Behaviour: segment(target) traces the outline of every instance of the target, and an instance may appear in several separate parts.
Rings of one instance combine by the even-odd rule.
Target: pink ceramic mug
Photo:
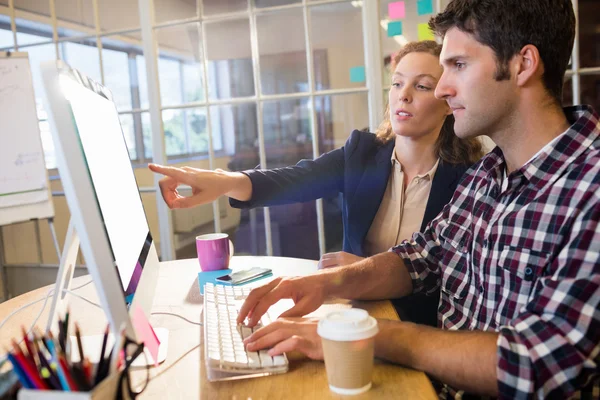
[[[214,233],[197,236],[196,241],[197,254],[200,265],[200,269],[203,271],[211,271],[227,269],[229,268],[229,261],[234,253],[234,246],[228,235],[224,233]]]

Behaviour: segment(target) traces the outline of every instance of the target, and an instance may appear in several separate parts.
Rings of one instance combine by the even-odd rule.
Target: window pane
[[[224,151],[217,152],[215,160],[215,167],[233,171],[238,171],[255,168],[259,163],[258,138],[256,104],[240,104],[236,105],[215,106],[210,108],[213,140],[216,149],[220,145]],[[243,255],[266,255],[264,220],[262,208],[250,210],[238,210],[230,207],[227,202],[222,208],[221,222],[222,230],[230,234],[235,245],[236,254]],[[274,241],[273,245],[275,249],[279,249],[279,244]]]
[[[199,0],[180,0],[176,1],[170,0],[154,0],[155,14],[155,19],[156,23],[161,23],[174,20],[178,20],[192,18],[198,16],[197,12]]]
[[[165,148],[167,156],[174,156],[186,154],[186,142],[185,133],[184,114],[183,110],[166,110],[162,112],[164,134]]]
[[[290,93],[308,90],[308,81],[306,63],[306,50],[304,34],[303,13],[302,8],[257,16],[257,28],[260,58],[261,89],[263,94],[275,94]],[[273,35],[273,32],[285,32],[289,33],[285,35]]]
[[[185,121],[187,128],[187,140],[188,152],[191,154],[204,153],[202,154],[208,153],[209,148],[208,141],[207,118],[206,108],[197,108],[195,109],[188,109],[184,110]],[[217,143],[213,143],[216,151],[222,150],[222,140]]]
[[[319,96],[315,98],[315,104],[320,155],[344,145],[352,130],[357,129],[363,130],[368,128],[368,101],[366,93],[329,96]],[[332,198],[324,199],[324,222],[327,252],[337,251],[341,250],[342,236],[341,200],[339,196]]]
[[[111,90],[118,108],[120,111],[140,108],[140,91],[146,89],[145,67],[142,53],[141,42],[134,38],[140,33],[138,31],[127,35],[110,36],[102,38],[104,75],[105,83]],[[142,62],[141,68],[137,63]],[[144,76],[139,76],[141,71]],[[147,106],[147,94],[146,96],[146,108]]]
[[[207,121],[205,108],[195,108],[197,109],[174,110],[164,110],[162,114],[163,116],[163,125],[165,141],[165,147],[167,156],[172,157],[182,156],[190,154],[205,153],[209,152],[208,151]],[[223,142],[219,141],[215,145],[215,150],[220,150]]]
[[[152,142],[152,138],[150,116],[149,112],[142,112],[141,115],[142,130],[144,151],[144,157],[151,162],[152,160],[152,148],[153,150]]]
[[[262,8],[279,6],[286,5],[301,3],[301,0],[255,0],[255,6],[258,8]]]
[[[315,105],[317,117],[317,127],[318,133],[320,154],[342,147],[354,129],[363,130],[368,130],[368,102],[367,93],[358,93],[356,94],[325,96],[317,96],[315,99]]]
[[[69,1],[55,1],[55,7],[57,19],[57,24],[59,28],[65,28],[69,25],[76,24],[79,30],[84,30],[89,34],[95,34],[95,26],[93,6],[93,0],[79,0],[75,2]]]
[[[19,18],[15,18],[15,22],[17,30],[17,42],[19,46],[34,44],[51,41],[52,39],[52,26]]]
[[[596,110],[600,110],[600,75],[582,75],[581,78],[581,103],[591,105]]]
[[[135,143],[135,137],[134,116],[131,114],[122,114],[119,116],[124,136],[129,153],[130,158],[133,160],[137,158],[137,155]]]
[[[600,67],[600,2],[597,0],[579,0],[578,4],[579,10],[579,20],[580,60],[580,65],[582,68],[589,67]]]
[[[116,3],[107,1],[98,1],[98,5],[100,24],[100,28],[103,32],[120,30],[140,27],[138,0],[120,0]]]
[[[236,12],[244,11],[248,9],[248,0],[203,0],[203,11],[204,15],[209,15],[229,13]]]
[[[267,162],[267,168],[277,168],[293,165],[302,159],[313,159],[310,113],[308,105],[308,99],[295,99],[267,102],[263,106],[263,121]],[[318,228],[315,201],[270,207],[271,221],[271,229],[274,243],[278,243],[279,248],[274,254],[280,256],[319,259]]]
[[[77,69],[96,81],[101,83],[100,62],[98,49],[96,46],[96,38],[92,39],[83,39],[76,42],[61,42],[59,45],[59,49],[61,54],[61,58],[65,61],[72,67]]]
[[[209,95],[211,99],[224,99],[250,96],[254,96],[254,85],[251,55],[249,19],[232,20],[206,24],[207,56],[209,63]]]
[[[361,87],[365,86],[363,38],[361,7],[355,7],[349,2],[343,2],[311,7],[311,36],[315,53],[314,62],[314,71],[316,90]]]
[[[9,48],[14,47],[14,45],[13,34],[11,30],[7,29],[0,29],[0,48]],[[0,14],[0,22],[3,22],[2,16]]]
[[[202,84],[202,60],[200,54],[201,43],[200,38],[200,27],[198,23],[194,23],[156,30],[159,44],[159,75],[162,106],[175,105],[196,101],[204,100],[204,90]]]
[[[128,47],[123,46],[124,44],[107,38],[103,38],[102,51],[105,85],[111,90],[116,105],[119,110],[131,110],[134,106],[132,100],[132,92],[136,90],[131,83],[130,60],[128,52]]]
[[[139,103],[139,107],[146,110],[149,106],[148,96],[147,79],[145,59],[144,55],[136,55],[135,59],[136,61],[136,66],[138,83]]]

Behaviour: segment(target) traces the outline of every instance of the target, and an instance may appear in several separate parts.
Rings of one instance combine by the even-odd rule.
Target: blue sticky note
[[[356,83],[365,82],[365,67],[363,66],[358,66],[350,68],[350,81]]]
[[[400,21],[395,21],[391,22],[388,22],[387,28],[387,36],[390,37],[396,36],[398,35],[402,35],[402,22]]]
[[[221,284],[221,283],[216,281],[216,278],[229,274],[233,271],[230,269],[225,269],[227,270],[222,270],[202,272],[198,273],[198,282],[200,289],[200,293],[203,294],[203,290],[206,283]]]
[[[432,0],[418,0],[417,3],[417,13],[419,16],[433,13],[433,7]]]

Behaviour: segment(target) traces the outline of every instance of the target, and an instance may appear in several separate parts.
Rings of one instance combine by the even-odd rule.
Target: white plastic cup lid
[[[350,309],[339,310],[328,313],[324,318],[319,321],[317,332],[322,338],[335,341],[353,341],[367,339],[375,336],[378,332],[378,327],[376,319],[369,316],[368,312],[361,309],[352,308]]]

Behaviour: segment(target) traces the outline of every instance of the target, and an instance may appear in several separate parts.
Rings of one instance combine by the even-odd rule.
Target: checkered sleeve
[[[441,250],[439,232],[442,226],[447,225],[447,220],[451,205],[446,205],[440,214],[433,220],[429,223],[423,232],[414,233],[410,241],[406,240],[389,250],[402,258],[405,265],[412,279],[413,287],[413,293],[417,293],[421,292],[430,293],[434,292],[439,286],[441,282],[441,276],[439,264]]]
[[[581,211],[564,246],[555,259],[551,260],[541,279],[536,282],[527,303],[516,318],[507,326],[499,328],[497,377],[500,398],[508,399],[535,398],[567,398],[600,374],[600,198],[596,194],[587,204],[593,203]]]

